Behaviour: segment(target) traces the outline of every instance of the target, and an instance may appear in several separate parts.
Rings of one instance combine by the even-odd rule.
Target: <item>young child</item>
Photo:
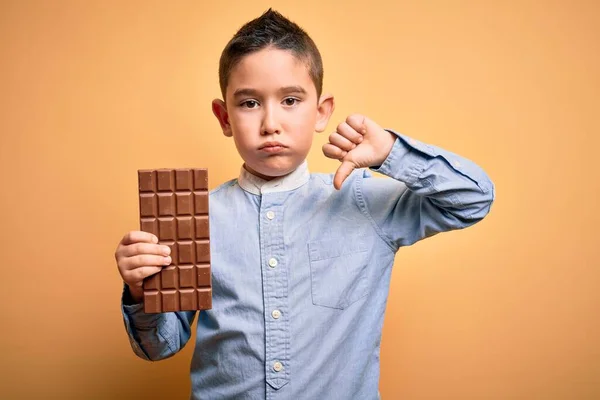
[[[191,399],[378,399],[380,339],[393,262],[398,249],[441,232],[469,227],[486,217],[494,198],[494,184],[477,165],[457,155],[382,127],[363,115],[350,115],[329,137],[322,153],[342,163],[335,174],[310,174],[306,160],[315,131],[324,132],[334,108],[334,97],[322,92],[323,69],[320,54],[312,40],[300,27],[271,9],[242,27],[226,46],[220,59],[219,74],[223,100],[213,100],[212,108],[225,136],[232,138],[244,162],[238,178],[223,184],[210,193],[211,260],[213,293],[213,309],[198,313],[196,342],[191,367]],[[142,280],[171,262],[168,246],[159,245],[155,235],[133,230],[124,236],[114,253],[124,284],[122,309],[125,325],[134,352],[147,361],[168,358],[182,349],[189,339],[195,312],[144,314],[142,303]],[[369,169],[383,173],[387,178],[372,178]]]

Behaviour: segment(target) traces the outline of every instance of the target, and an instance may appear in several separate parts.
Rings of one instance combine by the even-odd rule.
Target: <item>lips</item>
[[[276,142],[264,142],[258,149],[263,151],[267,153],[277,153],[287,148],[287,146],[282,143]]]
[[[279,149],[283,149],[288,147],[279,142],[274,141],[270,141],[262,144],[259,148],[259,150],[265,150],[274,149],[272,150]]]

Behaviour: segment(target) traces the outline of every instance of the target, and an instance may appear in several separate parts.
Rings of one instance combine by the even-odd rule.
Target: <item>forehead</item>
[[[236,90],[242,88],[250,88],[266,92],[275,91],[282,87],[293,86],[302,86],[307,92],[314,91],[316,95],[316,90],[309,73],[309,67],[307,62],[299,59],[290,51],[271,48],[268,48],[245,55],[231,71],[227,88],[227,92],[228,96]]]

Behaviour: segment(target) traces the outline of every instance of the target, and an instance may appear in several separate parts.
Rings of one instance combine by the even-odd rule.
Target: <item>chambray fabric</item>
[[[123,318],[134,353],[147,360],[159,360],[175,355],[188,341],[196,317],[196,340],[191,367],[191,399],[377,399],[380,368],[379,360],[381,333],[394,258],[399,249],[441,232],[466,228],[483,219],[488,213],[494,199],[494,185],[482,169],[465,158],[390,130],[397,138],[390,154],[382,165],[373,169],[386,177],[374,177],[368,169],[354,170],[339,192],[332,187],[333,174],[308,173],[306,162],[288,177],[266,182],[242,170],[239,177],[210,192],[210,219],[213,308],[209,311],[145,314],[142,305],[122,305]]]

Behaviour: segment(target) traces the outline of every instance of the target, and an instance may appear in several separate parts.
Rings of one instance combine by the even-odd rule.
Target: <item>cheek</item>
[[[238,115],[231,118],[230,121],[231,125],[234,135],[238,137],[238,141],[241,137],[241,142],[245,142],[248,137],[251,136],[247,134],[252,131],[256,128],[256,123],[255,118],[249,115],[241,116]]]
[[[244,129],[244,126],[246,122],[244,117],[238,113],[232,113],[234,114],[230,114],[230,122],[233,129],[237,130]]]
[[[313,139],[314,135],[314,122],[311,118],[310,114],[306,114],[302,119],[298,121],[296,126],[294,130],[294,134],[297,146],[298,145],[304,148],[309,148],[312,144]]]
[[[294,124],[297,131],[299,131],[303,133],[308,132],[314,132],[314,129],[316,121],[316,113],[314,107],[310,107],[306,106],[300,110],[300,112],[296,115],[295,124]]]

